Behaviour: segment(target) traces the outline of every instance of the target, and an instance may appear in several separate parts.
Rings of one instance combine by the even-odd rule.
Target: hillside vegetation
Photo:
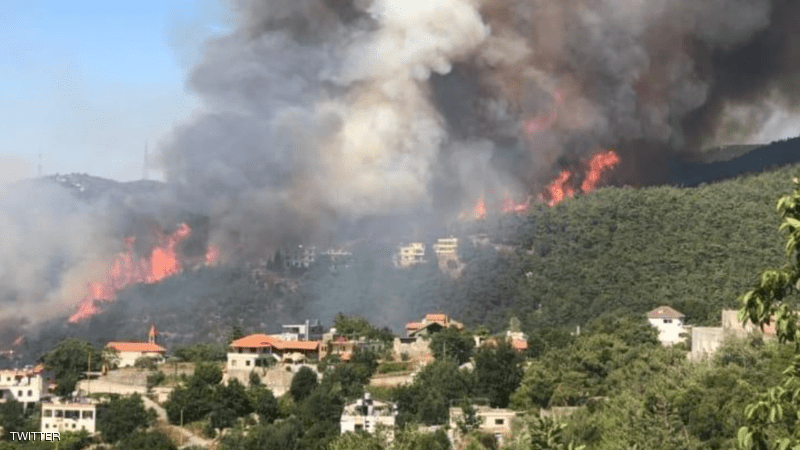
[[[448,308],[471,324],[486,323],[496,328],[504,326],[509,317],[518,316],[529,328],[583,324],[604,312],[624,308],[640,314],[662,304],[668,304],[685,313],[693,324],[709,324],[719,321],[719,310],[724,307],[737,307],[737,300],[753,283],[758,273],[765,268],[782,265],[784,240],[778,232],[779,218],[775,210],[776,199],[790,190],[792,177],[800,172],[798,166],[790,166],[773,171],[694,188],[660,187],[637,189],[611,188],[598,190],[586,196],[567,200],[552,208],[539,206],[527,216],[505,220],[494,234],[494,240],[518,248],[512,255],[484,248],[475,253],[464,275],[448,296]],[[505,297],[492,299],[492,290],[505,292]]]

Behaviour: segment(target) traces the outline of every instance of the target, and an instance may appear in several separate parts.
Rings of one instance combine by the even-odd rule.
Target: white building
[[[42,375],[43,369],[43,365],[38,365],[34,367],[30,366],[23,369],[5,370],[0,370],[0,401],[4,402],[12,399],[24,404],[39,402],[46,391],[44,380]]]
[[[491,408],[487,406],[472,406],[475,411],[475,416],[478,420],[478,429],[482,432],[493,435],[499,446],[501,446],[512,437],[512,421],[517,416],[517,412],[509,409],[499,408]],[[459,428],[459,422],[464,420],[463,408],[457,407],[451,407],[449,410],[449,419],[450,437],[453,442],[459,441],[462,437]]]
[[[684,321],[685,315],[674,309],[668,306],[659,306],[659,307],[647,313],[647,317],[650,324],[657,328],[659,333],[658,339],[664,345],[672,345],[685,339],[679,335],[684,332]]]
[[[407,245],[400,245],[397,250],[395,265],[399,267],[405,268],[425,262],[425,243],[415,242]]]
[[[316,247],[312,246],[296,245],[298,246],[284,247],[283,252],[284,262],[287,267],[300,268],[309,268],[316,260]]]
[[[158,362],[163,362],[166,349],[160,346],[156,343],[156,339],[158,332],[153,324],[148,332],[148,342],[109,342],[106,346],[106,348],[115,352],[116,354],[115,362],[118,367],[130,367],[134,366],[137,359],[144,357],[151,358]]]
[[[341,433],[362,431],[369,433],[375,433],[381,426],[385,430],[387,439],[390,441],[393,439],[395,422],[397,414],[397,408],[395,404],[391,403],[372,400],[369,393],[365,393],[363,398],[356,401],[345,406],[340,421],[340,429]]]
[[[92,434],[96,432],[96,422],[99,403],[90,399],[80,399],[76,400],[63,402],[48,402],[42,403],[41,432],[53,432],[78,431],[85,429],[88,433]]]
[[[320,341],[304,341],[284,340],[279,337],[262,334],[253,334],[234,341],[230,344],[230,349],[227,355],[227,371],[250,371],[258,367],[268,367],[275,361],[291,362],[298,362],[307,358],[319,358]],[[268,357],[274,360],[267,361]]]
[[[446,238],[439,238],[436,244],[433,245],[433,249],[436,255],[440,257],[446,255],[453,255],[457,253],[458,245],[458,238],[452,237],[453,236]]]
[[[282,325],[282,333],[278,337],[283,340],[290,341],[298,341],[321,340],[323,336],[324,330],[319,320],[307,320],[302,324],[294,324]]]

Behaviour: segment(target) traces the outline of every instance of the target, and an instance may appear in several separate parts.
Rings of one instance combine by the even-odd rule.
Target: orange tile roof
[[[652,319],[663,318],[672,318],[677,319],[684,318],[685,315],[674,309],[668,306],[661,306],[647,313],[647,317]]]
[[[528,346],[528,344],[526,340],[518,339],[512,339],[511,346],[516,350],[522,351],[527,350]]]
[[[234,341],[229,345],[233,348],[258,348],[271,347],[282,350],[317,350],[320,344],[319,341],[287,341],[276,337],[263,334],[253,334]]]
[[[415,330],[420,329],[425,327],[425,324],[424,324],[420,322],[411,322],[407,324],[406,327],[409,330]]]
[[[424,317],[427,322],[437,322],[446,325],[448,321],[448,316],[445,314],[428,314]]]
[[[155,352],[162,353],[166,351],[166,349],[158,345],[144,342],[110,342],[105,346],[120,352]]]

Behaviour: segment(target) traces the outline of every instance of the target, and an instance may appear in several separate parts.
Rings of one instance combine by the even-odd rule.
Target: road
[[[102,378],[95,380],[81,380],[76,388],[86,393],[110,393],[124,395],[131,395],[138,392],[142,397],[146,409],[152,408],[156,413],[159,427],[172,431],[171,435],[178,434],[180,437],[180,448],[184,448],[192,446],[200,446],[206,448],[211,448],[213,440],[206,439],[196,435],[182,427],[169,424],[166,410],[161,406],[151,399],[145,396],[147,390],[145,386],[141,386],[111,382]]]

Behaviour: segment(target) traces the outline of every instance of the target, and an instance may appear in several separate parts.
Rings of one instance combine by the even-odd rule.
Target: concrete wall
[[[422,360],[432,355],[429,345],[429,341],[426,339],[419,338],[412,342],[407,343],[399,338],[395,338],[393,344],[393,355],[396,360],[401,360],[403,353],[407,354],[410,360],[414,361],[418,360]]]
[[[726,330],[721,327],[692,327],[692,347],[690,355],[690,359],[697,361],[702,359],[714,353],[721,345],[726,335]]]
[[[650,318],[649,321],[652,326],[656,327],[659,332],[658,339],[664,345],[672,345],[683,340],[679,335],[684,331],[683,324],[683,320],[676,318],[667,319],[659,318]]]

